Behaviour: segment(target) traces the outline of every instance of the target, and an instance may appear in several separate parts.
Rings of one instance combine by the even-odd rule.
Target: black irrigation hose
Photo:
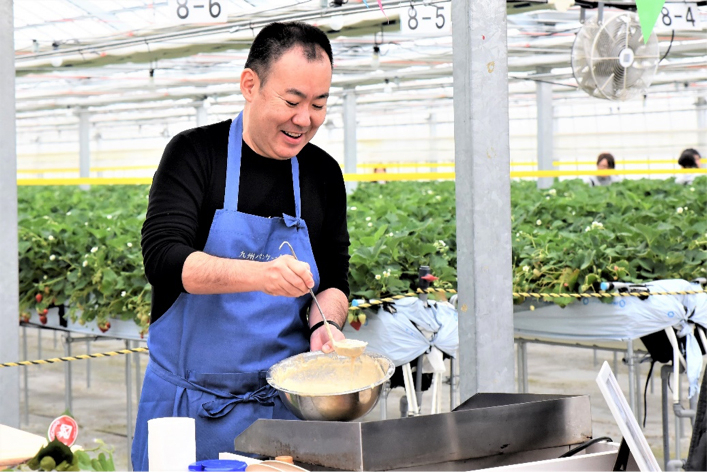
[[[671,35],[671,37],[669,45],[665,53],[661,59],[660,58],[659,63],[663,61],[668,55],[671,49],[675,35],[675,31],[673,28]]]
[[[592,439],[585,442],[575,448],[568,451],[560,456],[558,457],[561,458],[570,457],[594,444],[603,441],[613,442],[612,438],[604,436],[606,437],[601,437]]]

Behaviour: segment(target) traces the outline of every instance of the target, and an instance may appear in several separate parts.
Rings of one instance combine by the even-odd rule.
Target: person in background
[[[698,151],[691,148],[689,148],[684,150],[678,160],[678,163],[682,169],[695,169],[700,168],[700,161],[701,157]],[[696,176],[696,174],[685,173],[676,175],[675,183],[683,185],[687,185],[692,184]]]
[[[387,173],[387,171],[385,167],[375,167],[373,171],[376,174],[383,174]],[[380,180],[376,182],[380,184],[384,184],[387,182],[383,180]]]
[[[621,180],[619,176],[611,175],[593,175],[585,177],[584,182],[592,186],[606,186]],[[600,153],[597,159],[596,165],[598,170],[611,170],[615,169],[615,160],[613,155],[609,153]]]
[[[234,438],[258,419],[295,419],[266,380],[267,369],[281,360],[311,350],[333,351],[321,317],[308,292],[313,289],[329,321],[334,340],[344,340],[341,330],[347,316],[349,237],[346,224],[346,191],[340,167],[334,158],[310,142],[325,119],[333,66],[332,48],[326,34],[314,26],[296,22],[269,24],[255,37],[240,77],[240,89],[245,101],[244,110],[229,120],[180,132],[166,147],[151,188],[145,223],[142,229],[142,248],[146,275],[153,288],[149,339],[150,361],[146,369],[132,448],[133,470],[148,470],[148,420],[163,417],[190,417],[196,420],[196,460],[218,459],[220,452],[233,452]],[[284,241],[290,242],[298,258],[292,256]]]

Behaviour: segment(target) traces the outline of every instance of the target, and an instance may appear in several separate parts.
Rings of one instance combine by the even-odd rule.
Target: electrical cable
[[[668,48],[665,53],[663,57],[659,60],[659,64],[667,57],[671,49],[675,35],[675,31],[673,28],[671,35],[670,43],[669,44]]]
[[[605,436],[603,437],[595,438],[587,441],[576,447],[559,456],[559,458],[563,458],[570,457],[594,444],[602,441],[613,442],[612,438]]]

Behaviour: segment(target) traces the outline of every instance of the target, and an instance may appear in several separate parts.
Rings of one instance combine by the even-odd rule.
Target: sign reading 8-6
[[[169,0],[168,4],[169,8],[169,15],[172,19],[182,23],[186,22],[193,23],[218,23],[227,21],[227,14],[224,7],[223,1],[213,0]]]
[[[446,11],[444,6],[438,5],[411,5],[406,10],[406,14],[401,14],[400,23],[401,21],[401,31],[405,33],[421,34],[425,35],[438,34],[451,34],[451,18],[448,11]]]

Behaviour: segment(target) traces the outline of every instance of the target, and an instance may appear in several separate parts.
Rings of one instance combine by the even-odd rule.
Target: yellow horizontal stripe
[[[455,163],[446,162],[442,163],[432,163],[419,162],[417,163],[369,163],[357,164],[358,168],[368,169],[383,168],[412,167],[454,167]]]
[[[17,185],[24,186],[60,185],[125,185],[148,184],[152,184],[152,178],[147,177],[137,178],[59,178],[43,179],[39,178],[35,179],[17,179]]]
[[[152,165],[143,165],[137,166],[128,166],[96,167],[90,168],[90,172],[121,171],[130,170],[156,170],[156,166]],[[41,174],[46,173],[78,172],[81,170],[77,167],[69,167],[65,168],[48,168],[26,169],[18,169],[17,173]]]
[[[369,173],[367,174],[344,174],[344,180],[348,182],[379,181],[403,181],[426,180],[454,180],[455,172],[436,172],[416,173],[402,173],[380,174]]]
[[[672,164],[677,165],[677,160],[673,159],[658,159],[654,160],[619,160],[615,161],[616,165],[632,165],[643,164],[647,165],[656,164]],[[574,165],[596,165],[596,160],[590,161],[553,161],[553,166]]]
[[[595,175],[647,175],[702,174],[707,173],[707,169],[637,169],[603,170],[553,170],[531,171],[510,171],[510,177],[515,178],[588,176]],[[138,184],[147,185],[152,184],[152,177],[127,177],[125,178],[63,178],[41,179],[18,179],[17,184],[21,186],[64,185],[134,185]],[[455,180],[455,172],[430,172],[420,173],[416,173],[366,174],[344,174],[345,182],[394,181],[441,180]]]

